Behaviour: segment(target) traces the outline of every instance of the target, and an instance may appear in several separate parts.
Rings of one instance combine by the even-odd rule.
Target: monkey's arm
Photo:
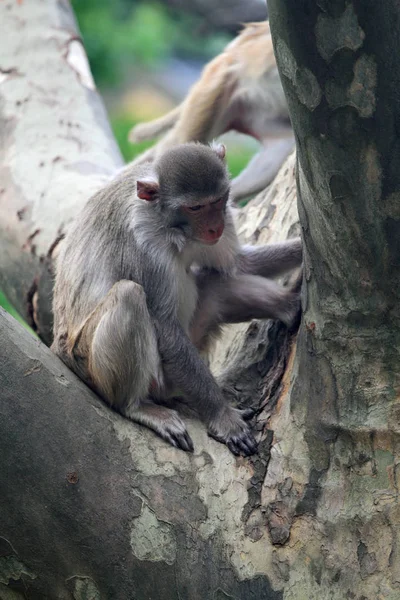
[[[281,139],[271,139],[266,141],[259,153],[254,156],[246,167],[232,182],[232,192],[233,200],[236,202],[262,191],[273,180],[280,168],[283,162],[294,146],[294,141],[293,137]]]
[[[197,350],[191,342],[176,319],[170,318],[155,321],[155,327],[158,339],[158,346],[165,374],[170,381],[180,389],[193,408],[207,425],[210,435],[219,441],[226,443],[230,450],[235,454],[243,453],[248,456],[256,451],[257,445],[247,425],[242,417],[242,412],[228,405],[211,373],[201,358]]]
[[[243,273],[265,277],[274,277],[301,265],[302,259],[302,243],[300,238],[295,238],[284,242],[259,246],[242,246],[237,259],[238,268]]]

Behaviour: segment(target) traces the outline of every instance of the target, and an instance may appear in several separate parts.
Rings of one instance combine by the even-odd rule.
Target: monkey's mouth
[[[217,244],[221,238],[221,237],[218,238],[213,240],[199,238],[195,240],[202,245],[212,246]]]
[[[201,243],[207,245],[215,245],[220,240],[222,236],[224,231],[224,225],[220,225],[216,227],[214,227],[205,233],[200,237],[196,239]]]

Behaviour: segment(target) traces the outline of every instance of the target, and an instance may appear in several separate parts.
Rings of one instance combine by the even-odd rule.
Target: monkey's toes
[[[226,444],[229,449],[233,454],[238,455],[250,456],[256,453],[258,444],[247,427],[236,434],[222,436],[212,431],[209,431],[209,435],[218,442]]]
[[[236,409],[240,412],[240,416],[241,416],[243,420],[247,421],[252,419],[256,412],[255,409],[248,407],[249,408],[240,409]]]
[[[251,434],[249,433],[239,436],[235,436],[227,441],[227,445],[231,452],[236,455],[240,455],[249,456],[255,454],[257,450],[257,443]]]
[[[174,427],[165,427],[164,431],[160,432],[160,436],[174,447],[179,448],[185,451],[192,452],[194,451],[194,446],[192,441],[186,429],[182,430],[178,430]]]

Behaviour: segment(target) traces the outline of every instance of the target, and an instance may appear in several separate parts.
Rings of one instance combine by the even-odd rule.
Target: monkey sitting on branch
[[[283,162],[295,145],[287,105],[276,65],[268,21],[246,25],[240,35],[227,46],[225,50],[205,67],[199,81],[192,87],[183,103],[164,116],[151,122],[138,124],[130,131],[129,138],[131,142],[139,142],[166,133],[156,145],[135,159],[135,163],[155,160],[169,147],[191,141],[207,142],[232,129],[249,135],[261,142],[262,148],[253,158],[242,172],[232,183],[232,198],[236,202],[262,190],[273,180]]]
[[[290,325],[299,313],[299,293],[280,286],[269,278],[300,265],[302,258],[301,240],[297,239],[278,244],[255,247],[240,247],[229,206],[230,184],[225,162],[225,147],[221,145],[205,146],[194,142],[170,149],[152,163],[127,167],[116,179],[90,199],[68,233],[57,261],[54,300],[54,334],[53,351],[107,402],[125,416],[152,429],[168,442],[186,451],[193,451],[192,441],[179,414],[166,405],[171,397],[181,397],[206,425],[211,436],[227,445],[234,454],[250,455],[256,451],[256,443],[245,420],[246,412],[229,405],[201,356],[223,323],[236,323],[258,318],[274,318]]]

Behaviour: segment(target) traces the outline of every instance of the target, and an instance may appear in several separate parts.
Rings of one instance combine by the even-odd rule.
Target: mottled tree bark
[[[400,117],[399,81],[400,77],[399,48],[400,12],[398,2],[269,0],[269,11],[277,60],[288,100],[297,143],[299,212],[305,248],[305,278],[302,325],[299,336],[291,389],[284,403],[270,421],[275,441],[262,498],[264,505],[278,507],[279,515],[276,542],[283,544],[277,551],[281,565],[286,565],[285,599],[314,598],[400,599],[400,509],[398,496],[400,449],[400,309],[400,245],[400,187],[398,122]]]
[[[188,421],[196,452],[192,456],[172,448],[145,429],[127,421],[106,407],[41,343],[0,310],[0,599],[58,599],[257,600],[399,600],[400,592],[399,430],[400,426],[399,384],[398,255],[400,208],[396,177],[398,96],[398,10],[394,3],[269,0],[277,58],[289,101],[298,147],[298,177],[300,216],[306,251],[306,275],[303,289],[304,315],[296,351],[293,336],[280,323],[258,322],[229,329],[213,355],[213,366],[228,396],[257,410],[255,427],[260,444],[257,456],[237,459],[225,447],[208,438],[202,424]],[[51,1],[0,4],[7,41],[0,68],[5,143],[0,166],[5,191],[0,198],[0,284],[23,313],[27,302],[35,325],[44,338],[48,337],[51,257],[61,235],[76,209],[119,165],[119,156],[109,131],[88,73],[67,49],[80,49],[67,3]],[[269,190],[253,200],[237,217],[242,241],[260,243],[291,237],[298,232],[294,170],[292,155]],[[54,116],[60,109],[68,129],[79,115],[83,147],[60,132]]]
[[[105,182],[123,162],[110,129],[102,102],[96,90],[68,0],[53,0],[21,2],[6,0],[0,3],[1,40],[0,77],[0,287],[20,313],[47,343],[51,336],[51,259],[68,223],[85,200]]]

